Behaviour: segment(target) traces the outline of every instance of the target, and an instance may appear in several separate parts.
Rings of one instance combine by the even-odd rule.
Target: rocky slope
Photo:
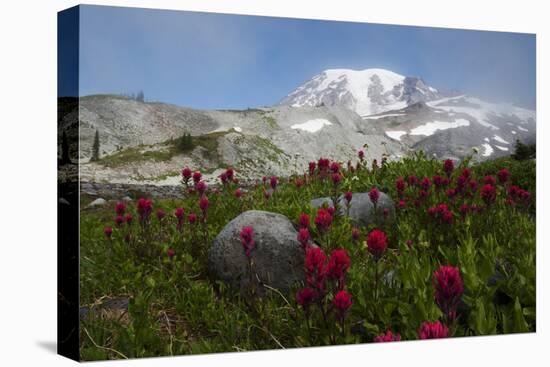
[[[385,153],[395,158],[407,153],[405,147],[384,134],[367,128],[363,119],[353,111],[340,106],[307,107],[297,108],[284,106],[238,111],[202,111],[159,103],[145,103],[114,96],[88,96],[80,99],[80,143],[81,179],[88,181],[122,183],[178,184],[179,172],[184,165],[202,169],[211,181],[227,166],[232,166],[241,172],[241,177],[259,178],[265,175],[285,175],[303,170],[309,161],[325,156],[345,162],[356,157],[357,150],[367,144],[369,148],[366,152],[366,159],[379,159]],[[195,149],[179,154],[170,140],[181,136],[185,131],[194,135]],[[96,128],[99,132],[102,159],[98,162],[89,162]]]

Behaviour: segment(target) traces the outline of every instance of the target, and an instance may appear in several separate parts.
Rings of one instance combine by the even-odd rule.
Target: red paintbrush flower
[[[397,207],[400,209],[405,209],[406,207],[406,201],[402,199],[398,201]]]
[[[431,185],[431,182],[429,178],[428,177],[424,177],[421,182],[420,184],[422,188],[424,191],[428,191]]]
[[[345,315],[352,305],[352,299],[351,295],[345,290],[341,290],[337,292],[333,299],[333,306],[334,306],[339,320],[343,320],[345,317]]]
[[[310,162],[309,161],[308,167],[310,176],[313,176],[315,172],[316,166],[317,166],[316,162],[312,162],[314,161]]]
[[[332,177],[332,181],[335,186],[339,185],[342,179],[342,175],[340,173],[336,172],[337,173],[333,173],[331,177]]]
[[[443,168],[444,171],[448,177],[452,174],[452,172],[454,169],[454,164],[453,160],[449,159],[448,159],[444,161]]]
[[[185,212],[183,208],[179,207],[175,209],[174,214],[174,215],[177,219],[177,229],[180,230],[181,230],[183,225],[184,215]]]
[[[140,198],[137,203],[137,209],[140,219],[139,217],[140,221],[141,224],[145,224],[148,220],[152,211],[152,201],[148,199]]]
[[[324,291],[327,272],[327,261],[326,256],[322,249],[318,247],[307,247],[306,249],[304,265],[305,272],[306,282],[309,286],[315,289],[322,295]]]
[[[199,206],[203,214],[203,218],[206,218],[207,211],[209,206],[209,200],[207,196],[202,196],[199,200]]]
[[[166,214],[164,210],[160,208],[159,209],[158,208],[156,212],[156,216],[158,220],[158,221],[162,221],[162,220],[165,216]]]
[[[402,197],[403,194],[405,189],[406,189],[406,183],[403,177],[399,177],[396,181],[396,187],[398,194],[399,197]]]
[[[432,181],[434,185],[438,189],[442,187],[444,183],[444,180],[442,176],[436,175],[437,176],[433,176]]]
[[[296,302],[302,307],[304,311],[307,311],[309,307],[313,302],[315,299],[315,292],[313,289],[309,288],[303,288],[296,293]]]
[[[125,221],[127,225],[131,225],[133,221],[133,216],[129,213],[128,212],[125,216]]]
[[[376,261],[378,261],[385,251],[387,247],[387,237],[384,231],[378,229],[374,229],[368,234],[367,239],[367,248],[369,252],[373,255]]]
[[[241,243],[245,252],[245,254],[249,259],[252,251],[255,247],[255,243],[253,238],[254,234],[254,229],[250,226],[246,226],[241,229],[240,235]]]
[[[234,176],[234,169],[232,167],[228,167],[225,172],[226,176],[229,182],[230,181],[234,181],[235,177]]]
[[[300,228],[297,236],[297,240],[299,241],[301,245],[304,250],[308,247],[308,245],[310,238],[310,234],[308,229],[304,227],[302,228]]]
[[[344,193],[344,198],[346,201],[348,205],[349,205],[353,197],[353,193],[350,191]]]
[[[376,206],[380,196],[380,193],[376,187],[374,187],[369,191],[369,195],[368,193],[371,202]]]
[[[117,227],[120,227],[123,223],[124,225],[125,219],[123,215],[117,215],[115,218],[115,223]]]
[[[401,341],[401,337],[399,333],[395,334],[391,333],[393,332],[389,330],[387,332],[379,335],[374,338],[374,342],[388,342]]]
[[[418,334],[419,339],[431,339],[444,338],[448,337],[448,332],[449,332],[448,328],[439,321],[431,323],[427,322],[422,323],[421,327]]]
[[[301,213],[299,219],[299,226],[302,228],[309,228],[310,222],[310,216],[305,213]]]
[[[487,185],[490,185],[495,186],[496,184],[496,180],[494,176],[488,175],[483,178],[483,183]]]
[[[457,192],[457,190],[453,188],[449,188],[446,192],[447,197],[450,199],[454,198],[456,196]]]
[[[278,178],[275,176],[271,176],[270,181],[270,185],[273,190],[275,190],[277,188],[278,182]]]
[[[509,170],[507,168],[503,168],[498,172],[497,176],[499,180],[499,182],[503,184],[507,182],[509,180],[510,174]]]
[[[350,266],[350,259],[345,249],[337,249],[332,251],[329,259],[327,273],[328,277],[338,281],[339,283],[340,289],[342,289],[344,285],[345,276]]]
[[[358,228],[354,228],[353,227],[351,237],[352,235],[352,240],[356,242],[357,241],[359,241],[361,234],[360,230]]]
[[[484,202],[488,205],[493,204],[496,199],[496,187],[490,184],[485,184],[482,188],[480,194],[481,197]]]
[[[200,181],[195,184],[196,189],[200,195],[204,195],[208,187],[208,186],[205,181]]]
[[[329,159],[325,158],[319,158],[317,165],[320,171],[323,172],[327,171],[329,169],[330,161]]]
[[[182,178],[185,184],[187,184],[192,175],[192,170],[188,167],[184,167],[181,172]]]
[[[332,223],[332,216],[329,211],[328,209],[323,208],[319,208],[315,220],[315,225],[316,225],[319,232],[323,232],[327,231],[330,227]]]
[[[241,189],[242,188],[237,188],[234,193],[234,196],[238,199],[240,199],[242,197],[243,193]]]
[[[227,174],[226,172],[222,172],[219,177],[220,177],[220,181],[222,182],[222,185],[226,185],[228,183],[228,179]]]
[[[332,162],[330,166],[330,169],[332,173],[339,173],[341,168],[339,163],[337,162]]]
[[[202,177],[202,173],[199,171],[195,171],[192,176],[194,183],[196,184],[201,181]]]
[[[122,216],[125,214],[126,206],[123,202],[117,202],[116,206],[115,207],[115,212],[118,216]]]
[[[471,192],[476,192],[478,187],[478,182],[475,180],[470,180],[468,184],[468,186]]]
[[[447,317],[450,320],[454,320],[456,316],[456,311],[462,295],[464,291],[464,285],[458,267],[448,266],[440,266],[439,269],[434,272],[433,277],[433,285],[435,292],[435,299],[437,304],[441,310]]]
[[[110,239],[112,235],[113,230],[112,227],[106,226],[108,227],[105,227],[103,231],[105,236]]]

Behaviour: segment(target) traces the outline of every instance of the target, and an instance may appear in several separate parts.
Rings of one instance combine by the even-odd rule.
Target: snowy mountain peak
[[[366,116],[396,109],[400,109],[414,103],[428,101],[440,98],[439,93],[436,89],[425,84],[420,78],[404,76],[385,69],[374,68],[362,70],[342,69],[329,69],[322,72],[300,86],[283,99],[279,104],[284,105],[290,105],[294,107],[328,105],[343,105],[353,110],[362,116]]]

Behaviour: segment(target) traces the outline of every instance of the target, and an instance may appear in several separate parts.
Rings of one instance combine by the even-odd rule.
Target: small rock
[[[374,207],[373,203],[371,201],[368,193],[354,193],[350,203],[349,212],[350,219],[357,224],[365,226],[375,222]],[[395,209],[393,200],[387,195],[381,192],[377,205],[377,213],[381,221],[385,221],[383,213],[386,209],[388,213],[387,220],[391,220],[395,214]],[[316,209],[325,205],[329,207],[333,206],[332,199],[328,197],[312,199],[310,205]],[[347,204],[342,194],[338,199],[339,212],[343,216],[348,215]]]
[[[133,201],[131,197],[127,196],[124,196],[122,199],[122,201],[127,202],[131,202]]]
[[[255,210],[244,212],[227,224],[214,240],[209,252],[208,262],[210,273],[216,278],[227,282],[243,290],[247,289],[250,282],[249,266],[240,239],[240,233],[243,227],[251,226],[254,231],[255,248],[251,256],[253,263],[254,278],[267,285],[280,290],[289,290],[295,283],[304,280],[304,256],[303,251],[297,239],[297,232],[290,220],[281,214]],[[257,286],[258,294],[266,291],[259,286]]]
[[[310,205],[314,208],[320,208],[324,206],[329,207],[333,207],[333,201],[331,198],[327,197],[322,197],[324,198],[318,198],[311,200]]]

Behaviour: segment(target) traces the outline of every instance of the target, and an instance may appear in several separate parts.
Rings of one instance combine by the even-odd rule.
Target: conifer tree
[[[96,130],[92,150],[92,154],[91,161],[95,161],[99,160],[99,151],[100,147],[99,134],[97,128]]]

